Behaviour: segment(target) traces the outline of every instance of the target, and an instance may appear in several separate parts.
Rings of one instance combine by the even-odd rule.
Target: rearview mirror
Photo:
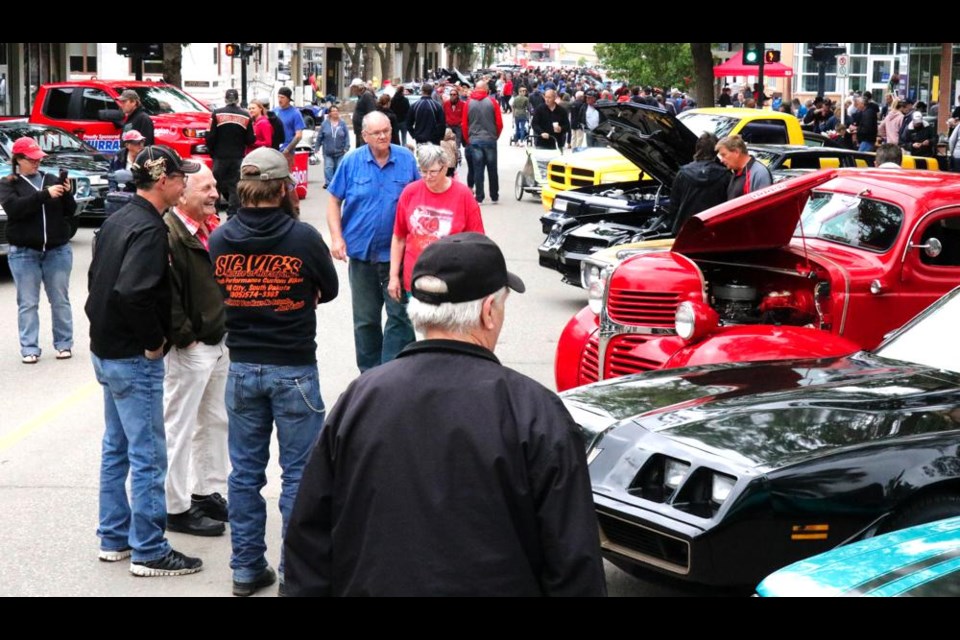
[[[926,242],[926,244],[919,245],[911,243],[910,246],[911,249],[923,249],[926,255],[931,258],[936,258],[941,254],[943,249],[941,241],[934,237],[930,237]]]
[[[103,109],[97,111],[97,119],[100,121],[111,122],[118,127],[119,127],[124,118],[124,115],[122,111],[114,109]]]

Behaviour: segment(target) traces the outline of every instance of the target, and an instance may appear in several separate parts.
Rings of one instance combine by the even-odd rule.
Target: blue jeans
[[[345,154],[334,156],[323,154],[324,164],[324,175],[325,179],[324,186],[328,186],[333,180],[334,175]]]
[[[44,252],[29,248],[10,245],[8,263],[15,282],[17,295],[19,336],[21,356],[40,355],[39,338],[39,314],[40,288],[42,283],[51,307],[54,348],[59,351],[73,348],[73,327],[71,305],[69,299],[69,282],[73,260],[72,249],[68,243]]]
[[[228,481],[228,497],[232,552],[230,564],[235,581],[250,582],[268,566],[265,556],[266,503],[260,492],[267,482],[266,475],[272,429],[276,423],[282,486],[279,504],[282,521],[281,534],[284,538],[304,467],[323,426],[325,411],[321,397],[317,364],[287,366],[232,362],[229,368],[225,395],[228,420],[228,445],[232,469]],[[282,551],[278,570],[282,580],[284,565]]]
[[[522,119],[517,118],[515,113],[515,135],[514,142],[522,142],[526,139],[528,130],[528,121],[526,118]]]
[[[162,558],[169,552],[170,546],[164,535],[166,523],[165,479],[167,468],[167,459],[163,415],[164,359],[150,360],[143,356],[121,359],[104,359],[91,355],[97,380],[103,387],[105,424],[100,472],[99,525],[97,532],[104,550],[132,549],[133,562],[146,562]],[[131,478],[131,497],[127,496],[126,483],[128,473]]]
[[[469,161],[473,168],[473,179],[475,188],[476,200],[481,203],[485,198],[484,185],[484,169],[489,170],[489,178],[490,194],[493,201],[497,201],[499,197],[499,190],[497,160],[497,149],[495,141],[471,142],[467,151]]]
[[[871,152],[875,151],[875,145],[871,142],[865,141],[861,141],[859,144],[858,151],[865,152]]]
[[[406,346],[415,340],[415,335],[404,305],[396,302],[386,293],[389,282],[389,262],[371,262],[350,258],[348,270],[352,299],[356,361],[361,373],[369,369],[392,360]],[[382,311],[386,304],[387,319],[385,327],[381,326]]]

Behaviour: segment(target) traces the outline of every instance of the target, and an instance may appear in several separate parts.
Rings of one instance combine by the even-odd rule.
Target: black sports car
[[[842,358],[729,364],[646,373],[581,387],[561,395],[580,427],[585,441],[604,552],[610,561],[628,570],[643,568],[699,584],[752,585],[776,568],[829,549],[853,537],[870,535],[960,514],[960,338],[960,289],[955,289],[870,352],[858,352]]]

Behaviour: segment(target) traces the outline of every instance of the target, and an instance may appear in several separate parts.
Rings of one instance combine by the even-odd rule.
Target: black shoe
[[[251,596],[259,590],[274,584],[277,577],[276,572],[268,566],[256,576],[253,581],[247,582],[233,581],[233,595],[243,597]]]
[[[218,493],[214,493],[207,495],[201,495],[193,494],[191,497],[191,506],[199,509],[201,514],[209,518],[222,522],[229,522],[227,501]]]
[[[167,530],[171,531],[200,536],[217,536],[222,535],[225,531],[225,525],[221,522],[216,521],[203,515],[201,510],[197,506],[192,506],[188,511],[178,514],[167,514]]]
[[[166,556],[157,560],[146,562],[132,562],[130,566],[130,573],[139,577],[153,577],[186,575],[199,572],[202,568],[202,561],[198,558],[189,557],[175,550],[171,549]]]

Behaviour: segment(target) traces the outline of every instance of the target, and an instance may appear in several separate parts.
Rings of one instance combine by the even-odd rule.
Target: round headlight
[[[696,326],[696,315],[692,303],[688,301],[679,304],[675,316],[675,329],[678,335],[685,340],[691,339],[695,332]]]
[[[581,261],[581,287],[588,291],[592,283],[600,277],[601,271],[599,265],[591,264],[585,261]]]

